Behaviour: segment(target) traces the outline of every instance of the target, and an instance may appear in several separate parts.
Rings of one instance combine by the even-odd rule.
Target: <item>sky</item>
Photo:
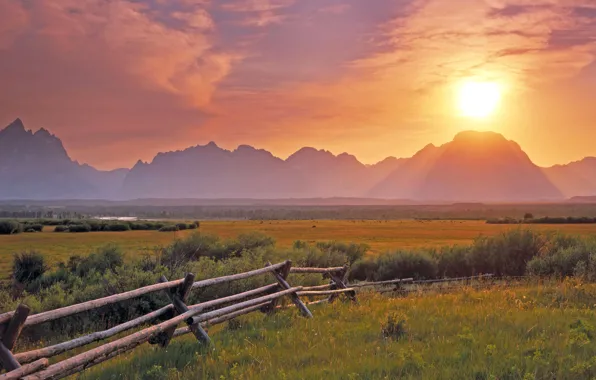
[[[0,0],[0,125],[6,125],[19,116],[30,130],[44,127],[61,138],[72,159],[103,169],[132,166],[138,160],[150,161],[157,152],[175,150],[212,141],[229,150],[243,143],[266,149],[282,159],[304,146],[354,154],[364,163],[374,163],[388,156],[408,157],[429,143],[442,144],[464,129],[492,130],[518,142],[536,164],[546,166],[596,155],[596,0],[37,0]],[[464,117],[458,109],[458,95],[463,82],[493,82],[500,88],[498,108],[484,119]]]

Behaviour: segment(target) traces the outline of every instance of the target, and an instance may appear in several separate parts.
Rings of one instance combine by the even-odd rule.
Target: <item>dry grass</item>
[[[478,235],[494,235],[504,231],[519,227],[514,225],[489,225],[482,221],[415,221],[411,220],[395,221],[316,220],[318,221],[209,221],[201,223],[200,232],[205,233],[213,233],[225,238],[230,238],[246,232],[259,231],[275,238],[279,247],[288,247],[296,240],[303,240],[309,242],[334,240],[369,244],[372,254],[398,248],[409,248],[425,246],[438,246],[471,243]],[[37,233],[0,236],[0,277],[4,278],[9,274],[13,253],[28,250],[38,250],[46,256],[51,264],[75,254],[86,255],[98,247],[108,243],[117,243],[129,257],[152,251],[155,247],[168,244],[176,237],[182,237],[193,232],[185,231],[173,233],[165,233],[154,231],[145,231],[74,233],[54,233],[47,226],[43,233]],[[529,225],[524,227],[537,230],[555,230],[571,234],[584,235],[596,235],[596,225],[577,225]]]

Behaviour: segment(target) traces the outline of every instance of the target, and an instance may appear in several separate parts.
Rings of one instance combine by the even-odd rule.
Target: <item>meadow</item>
[[[371,294],[360,294],[358,304],[337,302],[333,304],[310,306],[315,318],[310,320],[300,317],[294,308],[283,310],[272,316],[265,316],[259,313],[243,317],[234,323],[215,327],[209,332],[214,342],[212,349],[201,349],[193,337],[186,336],[175,339],[166,351],[146,345],[82,374],[82,379],[168,379],[175,380],[193,378],[218,379],[394,379],[593,379],[596,374],[596,319],[595,308],[596,286],[568,280],[480,290],[465,288],[453,293],[411,294],[403,299]],[[391,314],[403,321],[398,334],[387,336],[381,333]]]
[[[446,220],[442,221],[392,220],[290,220],[253,221],[201,221],[199,232],[207,234],[214,234],[225,239],[235,237],[243,233],[258,231],[274,238],[278,247],[285,248],[290,247],[296,239],[311,243],[322,241],[342,241],[368,244],[370,254],[378,254],[390,250],[424,247],[439,247],[449,245],[467,245],[479,236],[493,236],[505,231],[519,228],[518,225],[487,224],[483,221]],[[67,259],[73,255],[85,256],[108,243],[116,243],[129,259],[153,252],[156,248],[171,243],[174,239],[188,236],[192,231],[167,232],[143,231],[72,233],[58,233],[52,232],[53,227],[46,226],[42,233],[27,233],[15,235],[0,235],[0,278],[7,278],[10,273],[13,255],[24,251],[35,250],[43,254],[50,265]],[[596,224],[567,224],[563,225],[526,225],[525,228],[537,231],[556,231],[579,236],[596,235]]]

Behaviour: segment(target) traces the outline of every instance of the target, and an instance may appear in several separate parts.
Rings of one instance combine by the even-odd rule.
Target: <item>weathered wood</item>
[[[251,313],[256,311],[269,304],[268,302],[264,303],[261,303],[254,306],[250,307],[228,314],[207,321],[201,324],[204,327],[216,325],[237,317],[243,315]],[[188,326],[186,327],[176,329],[175,334],[174,332],[174,337],[176,337],[187,334],[191,332]]]
[[[12,350],[24,326],[24,324],[30,312],[30,308],[23,304],[19,304],[14,314],[2,336],[2,341],[8,350]]]
[[[9,349],[0,341],[0,365],[8,371],[12,371],[17,369],[21,367],[20,363],[17,361]]]
[[[331,290],[317,291],[303,291],[297,292],[298,297],[299,296],[316,296],[338,294],[354,292],[356,290],[352,288],[344,288],[342,289]]]
[[[210,279],[203,280],[195,282],[192,287],[193,289],[198,288],[205,287],[237,280],[244,279],[274,271],[284,267],[286,264],[286,262],[282,262],[271,266],[247,272]]]
[[[348,287],[344,284],[344,279],[349,268],[346,264],[341,271],[328,274],[332,281],[332,285],[331,290],[340,289],[344,289]],[[353,291],[348,293],[349,299],[356,303],[356,295],[355,291]],[[338,297],[338,293],[332,293],[327,300],[331,303]]]
[[[269,291],[277,288],[279,284],[271,284],[262,287],[229,296],[216,299],[189,306],[188,307],[192,310],[200,307],[202,311],[208,308],[212,308],[226,303],[233,302],[244,299],[261,294],[266,293]]]
[[[189,272],[185,277],[184,281],[180,288],[177,292],[168,292],[168,295],[171,300],[176,312],[179,314],[187,313],[190,309],[185,305],[186,298],[191,290],[195,275]],[[205,330],[198,324],[200,323],[192,319],[186,321],[190,329],[201,344],[210,344],[211,342],[210,338]],[[167,347],[175,332],[177,326],[173,326],[162,334],[159,340],[161,347]],[[167,282],[166,276],[161,276],[159,282]]]
[[[0,324],[2,324],[10,321],[15,312],[16,311],[11,311],[1,314],[0,315]]]
[[[51,365],[46,369],[33,375],[24,378],[30,380],[35,380],[59,378],[60,375],[65,373],[78,367],[83,367],[105,356],[115,352],[121,353],[132,349],[145,342],[152,336],[164,331],[170,327],[176,325],[185,320],[201,313],[203,309],[201,304],[194,309],[163,322],[157,325],[150,327],[117,340]],[[300,291],[302,287],[296,287],[247,301],[202,314],[198,316],[199,322],[205,321],[271,300],[276,297],[280,297]]]
[[[276,310],[277,305],[279,301],[279,298],[272,300],[270,304],[266,306],[264,306],[261,310],[269,315],[273,314]],[[286,261],[286,265],[282,268],[277,271],[285,281],[289,275],[291,266],[291,261]],[[269,292],[275,292],[284,288],[278,283],[277,287],[273,290]],[[270,263],[266,263],[266,267],[269,266]]]
[[[96,309],[108,305],[134,298],[150,293],[156,292],[161,290],[174,288],[183,283],[184,279],[181,279],[164,283],[160,283],[118,294],[93,300],[70,306],[61,308],[54,310],[32,315],[25,321],[25,326],[31,326],[51,321],[90,310]]]
[[[342,267],[321,268],[303,267],[293,267],[290,269],[290,273],[302,274],[307,273],[318,273],[322,274],[329,273],[340,272],[344,270],[346,268]]]
[[[486,275],[471,276],[467,277],[447,278],[443,279],[427,280],[422,280],[414,281],[413,284],[427,284],[436,283],[449,282],[460,281],[471,280],[476,279],[489,278],[493,277],[493,274],[484,274]]]
[[[414,278],[407,278],[403,279],[400,279],[384,281],[374,282],[367,282],[352,284],[347,285],[352,288],[365,287],[371,286],[388,285],[396,284],[401,283],[405,283],[412,282]]]
[[[107,330],[97,332],[55,345],[14,355],[17,360],[21,363],[28,363],[41,358],[49,358],[61,354],[65,352],[94,342],[106,339],[128,330],[139,326],[149,322],[167,313],[174,308],[171,304],[162,308]]]
[[[45,368],[49,365],[49,359],[43,358],[29,364],[24,365],[17,369],[7,373],[0,375],[0,380],[16,380]]]
[[[306,306],[300,299],[298,295],[293,292],[290,296],[295,305],[299,308],[303,316],[309,318],[313,318],[312,314]],[[276,271],[271,272],[278,282],[282,288],[286,289],[290,289],[291,287],[283,277]],[[291,266],[291,261],[287,260],[287,266]],[[268,262],[267,265],[271,266],[271,262]]]
[[[332,284],[324,284],[326,285],[311,286],[307,287],[303,287],[303,291],[307,291],[322,290],[330,289],[332,286]]]

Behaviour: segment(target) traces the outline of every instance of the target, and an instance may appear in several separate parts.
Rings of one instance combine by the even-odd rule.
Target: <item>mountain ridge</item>
[[[99,170],[71,159],[59,138],[43,127],[35,132],[26,129],[21,119],[17,119],[0,131],[0,199],[29,198],[35,199],[80,198],[130,199],[143,198],[244,198],[267,199],[298,198],[347,198],[406,199],[417,201],[451,201],[455,202],[486,201],[559,200],[576,196],[596,196],[596,158],[590,157],[568,164],[542,168],[536,166],[518,144],[495,132],[461,131],[451,141],[440,146],[428,144],[410,158],[389,157],[374,164],[364,164],[349,153],[334,154],[327,150],[304,146],[284,160],[265,150],[242,144],[232,150],[220,148],[214,141],[174,151],[157,153],[149,163],[138,160],[131,169]]]

